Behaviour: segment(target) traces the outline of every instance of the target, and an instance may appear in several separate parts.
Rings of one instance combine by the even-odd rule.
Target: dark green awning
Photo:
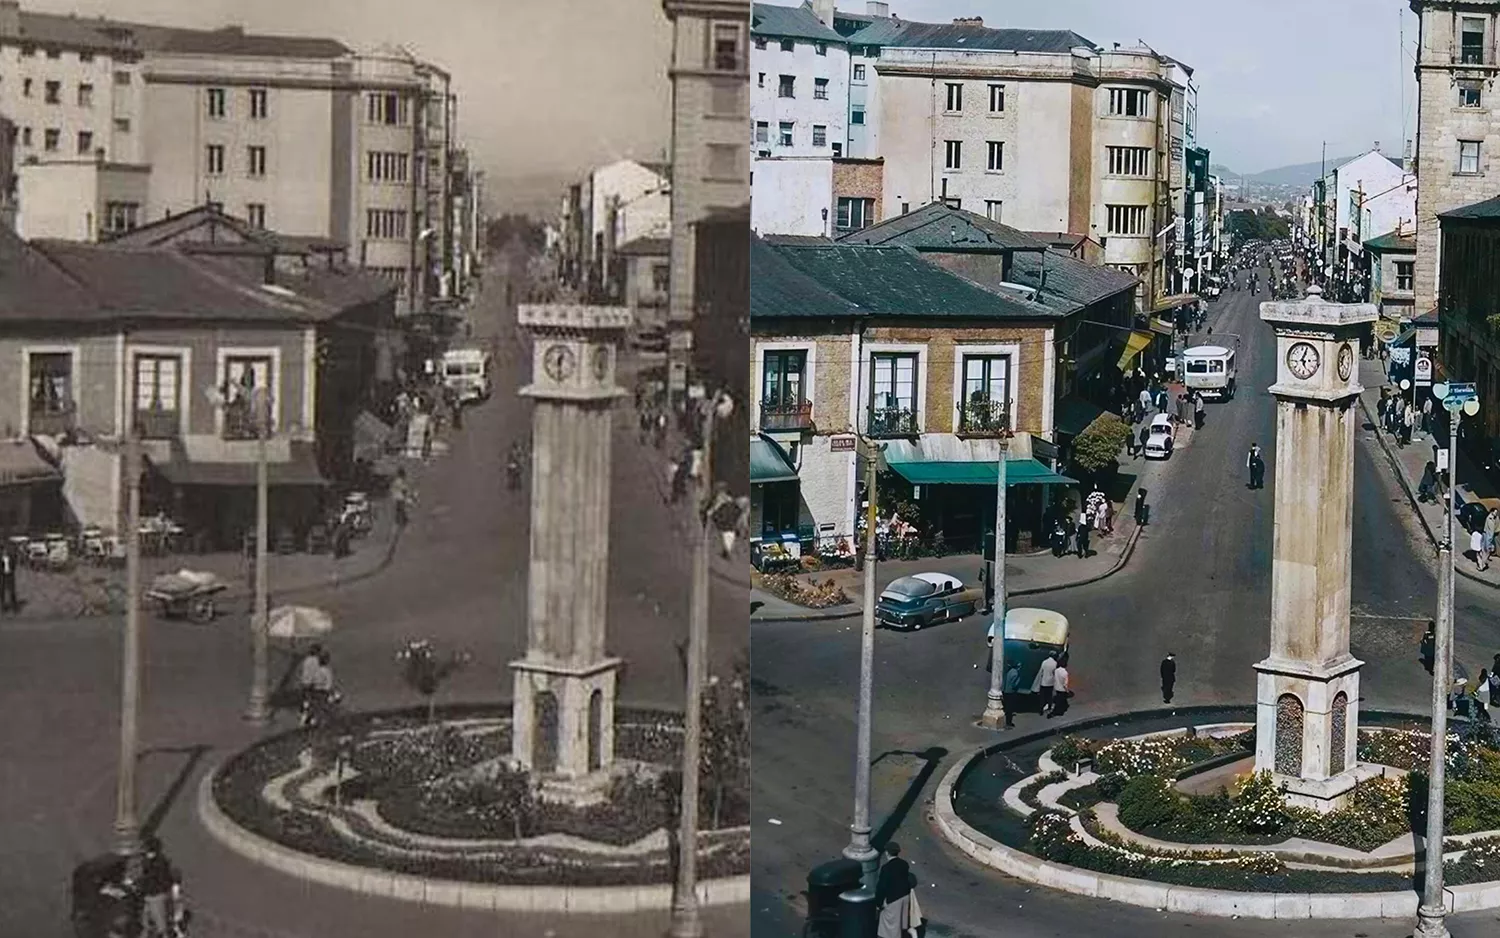
[[[1106,411],[1092,403],[1079,397],[1071,395],[1061,401],[1056,418],[1056,429],[1061,432],[1075,436],[1080,434],[1099,416]]]
[[[773,441],[765,438],[755,438],[750,442],[750,480],[752,484],[759,484],[792,481],[796,481],[798,477],[796,468],[791,464],[785,451]]]
[[[914,462],[891,462],[889,467],[913,484],[927,485],[938,484],[996,485],[997,481],[997,464],[989,461],[918,461]],[[1030,458],[1007,459],[1007,487],[1020,484],[1052,484],[1075,485],[1077,481],[1055,473],[1038,460]]]

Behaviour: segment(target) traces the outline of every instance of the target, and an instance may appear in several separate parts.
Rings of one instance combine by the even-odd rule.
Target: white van
[[[440,362],[442,384],[456,392],[460,402],[480,401],[488,398],[491,392],[493,364],[492,356],[484,350],[471,349],[453,349],[444,353]]]
[[[1213,344],[1185,349],[1179,356],[1178,375],[1188,389],[1199,391],[1204,397],[1227,401],[1233,398],[1235,391],[1235,350]]]

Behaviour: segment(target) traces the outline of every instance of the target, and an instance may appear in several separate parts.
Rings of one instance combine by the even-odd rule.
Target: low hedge
[[[1169,776],[1179,774],[1199,764],[1228,756],[1250,754],[1254,748],[1254,734],[1252,730],[1226,737],[1195,735],[1160,736],[1141,739],[1097,740],[1074,735],[1063,738],[1051,750],[1052,757],[1060,766],[1069,767],[1084,759],[1092,759],[1097,772],[1120,772],[1129,776],[1146,775]]]
[[[1038,798],[1039,792],[1049,785],[1064,781],[1068,778],[1067,772],[1057,771],[1039,775],[1023,786],[1018,794],[1021,801],[1032,808],[1041,808]]]

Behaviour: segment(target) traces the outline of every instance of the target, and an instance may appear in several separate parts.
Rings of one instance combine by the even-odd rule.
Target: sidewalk
[[[1379,425],[1377,407],[1382,387],[1387,386],[1381,361],[1360,359],[1360,379],[1365,388],[1360,398],[1366,421],[1375,426],[1374,433],[1401,486],[1432,544],[1438,545],[1443,527],[1444,509],[1442,502],[1420,503],[1416,496],[1425,465],[1433,456],[1434,438],[1428,434],[1414,433],[1410,446],[1401,447]],[[1483,479],[1477,467],[1463,453],[1457,453],[1457,487],[1454,500],[1455,508],[1479,494],[1488,493],[1490,483]],[[1470,558],[1461,556],[1456,559],[1455,568],[1459,574],[1471,580],[1500,589],[1500,563],[1493,562],[1487,571],[1478,571]],[[1461,553],[1467,549],[1467,535],[1462,533],[1462,527],[1455,519],[1455,527]],[[1472,488],[1466,480],[1481,480]]]

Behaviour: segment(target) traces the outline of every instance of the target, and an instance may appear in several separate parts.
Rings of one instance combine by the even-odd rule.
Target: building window
[[[60,92],[61,86],[61,82],[57,81],[46,81],[44,87],[44,99],[46,104],[60,104],[61,98]]]
[[[225,118],[227,110],[227,93],[225,88],[208,88],[206,92],[206,100],[207,116],[211,118]]]
[[[758,36],[753,38],[754,49],[763,50],[767,48],[767,40],[763,37]]]
[[[825,78],[815,78],[815,90],[814,95],[815,99],[826,100],[828,97],[828,90],[829,80]]]
[[[805,429],[810,426],[811,409],[807,399],[805,380],[807,352],[798,350],[767,351],[764,355],[762,371],[761,428],[768,431]]]
[[[1150,147],[1127,147],[1109,146],[1107,150],[1108,174],[1113,175],[1143,177],[1149,175]]]
[[[94,61],[94,53],[90,51],[80,51],[78,54],[78,59],[80,63],[90,63]]]
[[[865,111],[861,108],[855,108],[851,110],[850,121],[851,125],[863,125],[865,122]]]
[[[815,54],[821,56],[826,56],[827,52],[827,47],[825,42],[815,42]]]
[[[1008,356],[983,355],[967,356],[963,356],[963,395],[958,404],[959,432],[993,432],[1010,428],[1008,382],[1011,361]]]
[[[1458,172],[1462,174],[1478,174],[1480,170],[1480,141],[1459,141],[1459,163]]]
[[[985,200],[985,214],[987,219],[997,223],[1002,221],[1002,210],[1003,202],[999,200]]]
[[[163,355],[137,355],[135,359],[134,379],[135,393],[134,425],[142,437],[149,439],[172,438],[180,432],[180,403],[182,388],[182,361],[180,357]]]
[[[962,198],[944,196],[941,200],[946,207],[956,210],[962,210]]]
[[[23,97],[32,97],[33,87],[33,79],[29,78],[23,78],[22,87],[22,91]]]
[[[59,434],[69,429],[76,406],[72,383],[73,356],[69,352],[51,353],[34,352],[29,355],[29,429],[31,433],[48,434]]]
[[[375,92],[367,95],[367,122],[371,123],[398,126],[406,125],[409,118],[409,101],[397,92]]]
[[[113,74],[113,81],[116,86],[129,86],[132,82],[132,75],[127,71],[115,71]]]
[[[93,142],[93,133],[90,131],[79,131],[77,134],[77,153],[82,156],[91,155],[94,149]]]
[[[23,146],[29,147],[33,146],[33,139],[32,128],[29,126],[22,128],[21,137]]]
[[[27,57],[34,57],[36,54],[36,48],[33,46],[28,44],[20,47],[19,55],[24,58]]]
[[[874,353],[871,358],[872,374],[868,432],[874,436],[897,436],[917,433],[917,387],[918,355],[909,353]]]
[[[123,232],[135,229],[138,224],[139,204],[132,202],[107,202],[104,219],[106,232],[115,233]]]
[[[255,88],[248,91],[249,112],[252,119],[263,119],[267,117],[268,111],[268,90]]]
[[[717,144],[709,144],[707,174],[709,178],[722,181],[735,180],[744,181],[745,171],[740,164],[741,147],[735,145]]]
[[[779,145],[783,147],[789,147],[793,146],[793,136],[794,122],[779,122]]]
[[[1003,142],[997,141],[987,141],[987,171],[999,172],[1003,170]]]
[[[230,440],[252,439],[258,436],[253,405],[257,388],[269,391],[272,398],[271,418],[274,425],[276,387],[273,383],[273,364],[271,358],[258,356],[233,356],[225,358],[224,387],[220,389],[224,399],[224,438]]]
[[[755,143],[763,144],[769,142],[769,124],[765,121],[757,121],[755,125],[754,138]]]
[[[654,292],[660,294],[664,294],[668,292],[670,287],[670,264],[655,264],[652,268],[652,284]]]
[[[795,46],[794,40],[790,39],[780,39],[780,50],[784,52],[794,52]]]
[[[1147,233],[1147,207],[1143,205],[1107,205],[1106,233],[1110,235],[1142,235]]]
[[[48,48],[46,51],[46,58],[52,60],[56,60],[60,58],[60,49],[56,48]]]
[[[866,66],[863,64],[853,64],[853,81],[866,81]]]
[[[266,146],[248,146],[247,151],[247,174],[253,177],[263,177],[266,173]]]
[[[131,128],[131,123],[129,118],[115,118],[113,122],[114,128],[117,132],[124,133],[130,132]]]
[[[742,65],[741,38],[741,27],[736,23],[715,23],[714,28],[713,65],[716,70],[738,72]]]
[[[212,176],[224,173],[224,146],[219,144],[208,144],[206,148],[206,172]]]
[[[712,86],[712,113],[725,116],[735,116],[743,113],[741,105],[743,85],[737,81],[731,82],[715,82]]]
[[[1146,90],[1134,89],[1112,88],[1109,92],[1109,114],[1117,116],[1142,117],[1148,117],[1149,103],[1149,95]]]
[[[837,201],[836,228],[841,231],[849,231],[862,229],[874,223],[875,200],[871,198],[840,197]]]
[[[368,209],[366,236],[373,239],[402,240],[407,237],[407,212],[403,210],[389,209]]]
[[[1396,290],[1401,291],[1412,291],[1414,280],[1414,261],[1395,261],[1396,279]]]
[[[1482,82],[1474,81],[1461,81],[1458,85],[1459,107],[1468,108],[1478,108],[1482,106]]]
[[[988,86],[989,92],[989,109],[990,113],[1003,113],[1005,109],[1005,86],[1002,84],[991,84]]]
[[[794,76],[788,75],[780,75],[778,86],[778,97],[785,98],[794,98],[794,88],[795,80]]]
[[[962,156],[962,142],[955,140],[947,140],[945,143],[945,169],[952,170],[956,170],[961,168]]]
[[[78,106],[86,108],[92,107],[94,87],[91,83],[79,83],[77,90],[77,102]]]
[[[407,153],[371,151],[367,155],[367,180],[374,182],[385,182],[404,183],[408,180],[409,157]]]
[[[1462,17],[1460,44],[1460,63],[1465,64],[1483,64],[1486,58],[1485,53],[1485,22],[1482,18],[1470,17]]]
[[[757,78],[757,87],[764,88],[765,84],[766,73],[760,71]]]
[[[264,203],[246,203],[246,219],[252,227],[262,230],[266,228],[266,207]]]
[[[44,131],[44,150],[47,152],[55,152],[59,149],[60,143],[60,130],[56,128],[49,128]]]
[[[843,157],[842,144],[838,142],[834,142],[832,145],[832,155],[835,159]]]
[[[946,83],[946,103],[945,110],[949,112],[958,112],[962,110],[962,93],[963,87],[961,83]]]

